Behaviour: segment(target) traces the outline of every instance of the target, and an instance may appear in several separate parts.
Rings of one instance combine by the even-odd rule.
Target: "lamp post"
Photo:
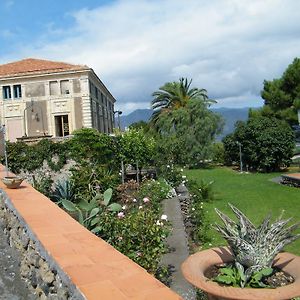
[[[240,164],[240,172],[242,173],[243,172],[243,168],[242,155],[242,144],[241,143],[237,141],[238,147],[239,145],[239,150]]]
[[[118,127],[121,132],[120,119],[120,115],[122,115],[122,111],[116,110],[118,111],[113,111],[114,115],[117,114],[118,122]],[[116,121],[115,123],[115,128],[116,126]]]

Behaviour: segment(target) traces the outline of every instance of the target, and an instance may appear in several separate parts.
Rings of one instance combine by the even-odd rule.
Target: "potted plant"
[[[230,204],[231,208],[238,220],[236,223],[223,213],[216,209],[217,213],[223,222],[225,226],[215,225],[215,229],[225,238],[230,247],[213,248],[196,253],[188,257],[182,265],[182,271],[186,279],[195,286],[208,294],[208,299],[213,300],[231,299],[248,300],[270,299],[274,300],[289,299],[300,296],[300,257],[289,253],[280,253],[284,246],[299,238],[300,234],[293,235],[292,232],[299,227],[299,223],[288,227],[287,224],[290,220],[282,220],[281,217],[274,223],[270,225],[270,215],[265,219],[259,227],[255,227],[249,219],[239,210]],[[267,288],[264,280],[268,276],[275,273],[276,269],[293,278],[293,282],[287,285],[274,288]],[[209,278],[209,273],[215,265],[218,274],[213,278]]]

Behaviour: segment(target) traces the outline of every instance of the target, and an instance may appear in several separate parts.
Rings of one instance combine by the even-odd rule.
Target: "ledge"
[[[161,299],[168,300],[178,300],[182,298],[176,294],[148,273],[141,267],[119,252],[107,243],[87,230],[49,199],[45,196],[37,191],[24,181],[19,189],[7,189],[0,180],[0,187],[4,192],[16,211],[17,216],[27,229],[31,238],[41,245],[42,256],[48,261],[49,265],[56,266],[74,284],[76,289],[81,293],[84,299],[93,300],[103,299],[124,300],[130,299],[143,300]],[[2,179],[5,175],[3,166],[0,167],[0,176]]]

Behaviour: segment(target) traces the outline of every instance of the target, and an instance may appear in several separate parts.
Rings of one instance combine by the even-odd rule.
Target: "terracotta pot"
[[[182,271],[185,278],[196,287],[202,290],[208,294],[208,299],[213,300],[238,299],[239,300],[282,300],[289,299],[300,296],[300,257],[289,253],[281,253],[277,255],[274,261],[274,265],[294,277],[295,282],[286,286],[273,289],[251,288],[241,288],[222,286],[208,279],[204,274],[211,266],[230,262],[234,259],[228,248],[214,248],[202,251],[188,257],[182,265]]]
[[[3,178],[2,177],[2,181],[6,186],[6,187],[11,189],[15,189],[19,187],[23,180],[23,178],[15,176],[7,176]]]

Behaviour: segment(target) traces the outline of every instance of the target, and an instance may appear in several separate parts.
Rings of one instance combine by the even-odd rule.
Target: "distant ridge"
[[[243,121],[247,120],[248,116],[249,107],[241,108],[228,108],[223,107],[219,108],[215,108],[211,109],[211,110],[219,114],[224,118],[225,124],[223,129],[223,133],[217,138],[219,140],[228,134],[234,132],[234,124],[238,121]],[[127,115],[122,115],[120,119],[122,128],[129,127],[133,123],[140,121],[145,121],[147,122],[150,118],[152,114],[152,109],[138,109]]]

